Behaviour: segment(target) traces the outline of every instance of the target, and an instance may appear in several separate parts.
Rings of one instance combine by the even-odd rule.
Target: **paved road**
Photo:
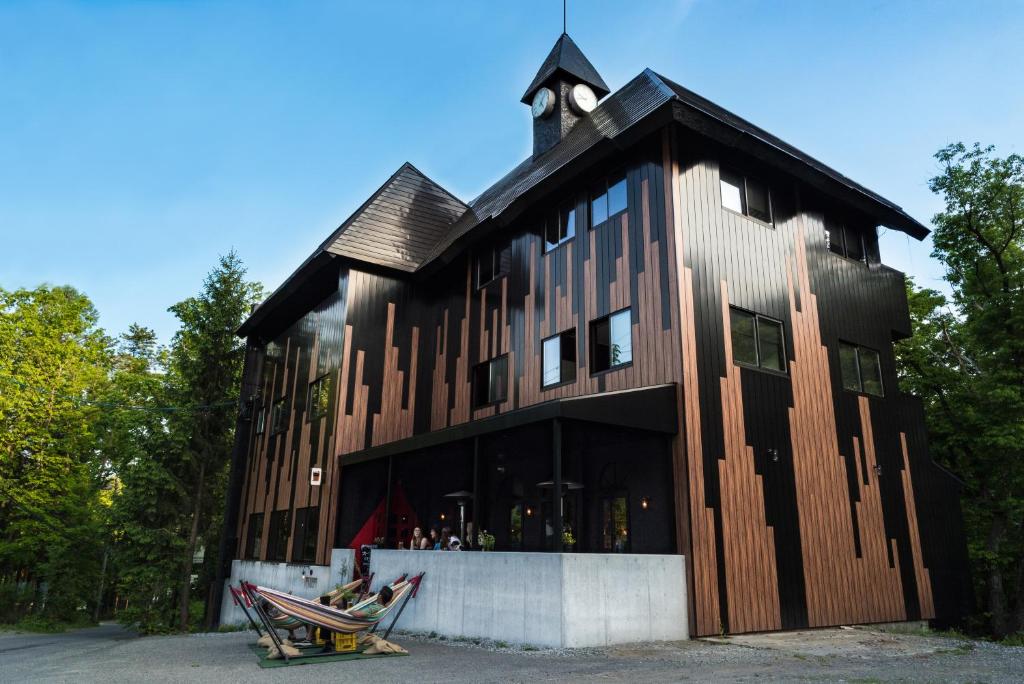
[[[735,638],[719,642],[693,641],[565,651],[522,651],[510,648],[489,649],[469,643],[455,643],[404,635],[394,639],[411,650],[410,657],[307,665],[268,670],[260,669],[247,645],[255,637],[250,633],[138,638],[114,624],[57,635],[0,634],[0,682],[217,682],[301,682],[342,680],[360,682],[568,682],[596,680],[614,682],[725,681],[900,681],[923,682],[1024,682],[1024,649],[928,637],[897,635],[867,630],[828,630]]]

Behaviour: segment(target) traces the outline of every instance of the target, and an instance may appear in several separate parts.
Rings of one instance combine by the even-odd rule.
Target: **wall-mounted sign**
[[[318,486],[321,484],[322,470],[320,467],[315,467],[311,469],[310,485],[314,486]]]

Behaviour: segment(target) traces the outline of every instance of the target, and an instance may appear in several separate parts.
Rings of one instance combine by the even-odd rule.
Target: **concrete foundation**
[[[377,549],[371,556],[371,571],[375,573],[374,587],[402,574],[426,573],[418,596],[410,601],[397,624],[398,629],[457,637],[482,638],[549,647],[582,647],[646,641],[682,640],[688,638],[685,561],[682,555],[655,555],[405,551]]]
[[[233,560],[230,577],[226,582],[222,604],[220,621],[222,625],[233,625],[248,624],[244,614],[234,603],[228,585],[237,587],[242,580],[269,587],[305,598],[317,598],[337,585],[351,581],[355,559],[355,551],[351,549],[333,549],[329,566]]]

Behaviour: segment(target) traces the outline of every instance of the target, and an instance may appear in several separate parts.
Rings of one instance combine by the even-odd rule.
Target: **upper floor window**
[[[631,314],[630,309],[625,309],[590,323],[590,340],[591,372],[596,373],[628,364],[632,361],[632,337]]]
[[[292,550],[292,562],[299,563],[305,562],[310,563],[315,562],[319,517],[319,507],[312,507],[295,509],[295,517]]]
[[[330,382],[329,375],[324,375],[311,382],[309,388],[309,400],[307,414],[310,421],[316,420],[327,415],[330,401]]]
[[[282,398],[273,402],[271,409],[271,433],[276,434],[284,431],[287,427],[287,421],[288,415],[286,398]]]
[[[844,389],[877,396],[883,396],[883,389],[879,353],[872,349],[840,341],[839,348],[841,374]]]
[[[866,263],[866,248],[864,232],[846,223],[826,219],[826,244],[829,250],[839,255]]]
[[[782,322],[730,306],[730,323],[733,360],[737,363],[785,373],[785,352]]]
[[[472,376],[473,402],[474,406],[478,407],[501,402],[507,400],[508,380],[507,354],[479,364],[474,367]]]
[[[479,288],[506,274],[506,252],[509,246],[505,243],[494,242],[488,246],[478,249],[476,253],[476,283]]]
[[[547,387],[573,381],[576,377],[576,329],[571,329],[546,339],[542,342],[542,386]]]
[[[262,406],[257,406],[255,424],[255,434],[260,435],[264,433],[266,420],[266,409]]]
[[[760,181],[739,174],[724,168],[720,172],[720,186],[722,206],[727,209],[756,219],[763,222],[772,223],[771,201],[768,187]]]
[[[547,217],[545,222],[544,245],[544,251],[548,252],[573,239],[576,234],[576,205],[566,205]]]
[[[590,227],[595,227],[626,210],[628,206],[627,191],[627,185],[625,173],[621,173],[604,180],[592,190],[590,202]]]

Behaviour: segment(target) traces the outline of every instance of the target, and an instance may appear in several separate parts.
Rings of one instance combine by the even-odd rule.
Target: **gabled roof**
[[[424,258],[447,232],[452,223],[465,213],[467,206],[443,188],[428,178],[407,161],[355,212],[322,244],[321,249],[336,255],[348,257],[407,272],[415,271],[423,262]]]
[[[555,74],[559,73],[570,76],[575,80],[586,84],[591,87],[599,100],[611,91],[594,67],[571,38],[564,32],[556,42],[554,46],[542,64],[537,74],[525,92],[521,101],[525,104],[529,104],[536,90]]]

